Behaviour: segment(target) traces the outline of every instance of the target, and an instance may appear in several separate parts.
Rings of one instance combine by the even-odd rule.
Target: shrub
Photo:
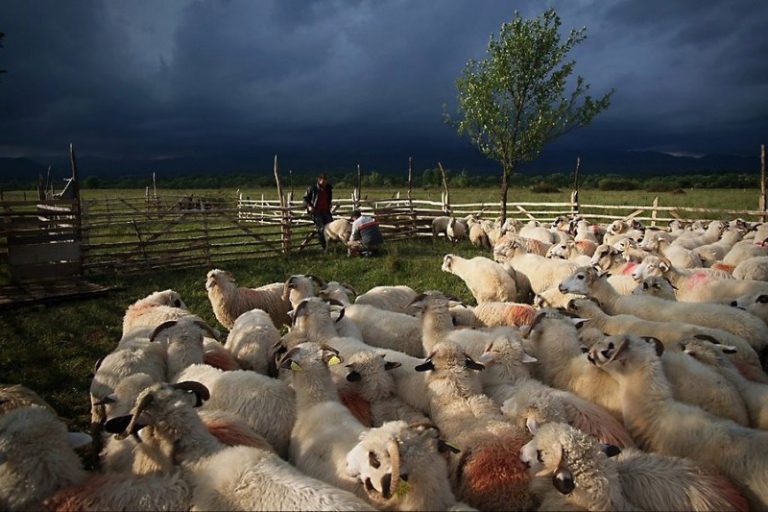
[[[635,190],[639,188],[638,182],[627,178],[609,177],[600,180],[598,183],[599,190],[606,191],[614,191]]]
[[[558,193],[562,191],[559,188],[552,184],[544,181],[540,181],[531,186],[531,192],[536,193]]]

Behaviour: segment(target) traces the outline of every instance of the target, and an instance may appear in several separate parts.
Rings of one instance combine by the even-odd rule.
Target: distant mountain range
[[[671,154],[649,151],[552,151],[545,152],[535,161],[521,164],[519,171],[533,174],[571,173],[575,167],[576,159],[581,157],[581,174],[620,174],[646,177],[671,174],[718,173],[726,172],[759,173],[759,158],[732,155],[675,156]],[[178,176],[200,174],[272,174],[272,153],[255,156],[241,156],[237,155],[154,159],[114,159],[78,156],[78,165],[81,177],[94,176],[108,177],[143,176],[156,172],[160,175]],[[298,174],[312,173],[322,171],[341,173],[353,172],[359,162],[364,172],[403,173],[407,171],[408,153],[400,151],[401,155],[379,152],[332,154],[305,151],[299,153],[287,152],[280,155],[280,169],[284,175],[289,169]],[[414,172],[421,173],[424,169],[436,167],[439,160],[445,168],[457,172],[464,169],[471,174],[497,174],[500,166],[470,148],[458,150],[423,150],[412,154]],[[69,160],[65,152],[61,157],[51,160],[40,158],[0,158],[0,182],[17,181],[35,181],[39,173],[46,176],[48,165],[52,166],[54,176],[59,179],[69,175]]]

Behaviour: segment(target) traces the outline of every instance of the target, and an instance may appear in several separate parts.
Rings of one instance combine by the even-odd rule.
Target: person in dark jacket
[[[349,256],[357,255],[370,256],[377,254],[383,245],[384,241],[377,221],[372,217],[364,215],[358,210],[354,210],[349,220],[352,221],[352,229],[349,242],[347,243]]]
[[[318,240],[325,251],[326,248],[326,242],[324,234],[324,229],[325,225],[333,220],[331,212],[332,206],[332,186],[328,181],[326,174],[320,174],[317,179],[317,183],[308,187],[304,196],[303,200],[308,213],[312,216],[316,229]]]

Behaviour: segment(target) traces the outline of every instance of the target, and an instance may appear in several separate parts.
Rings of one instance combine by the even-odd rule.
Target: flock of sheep
[[[230,272],[211,269],[204,282],[217,320],[228,332],[226,338],[190,310],[174,290],[157,291],[126,308],[122,337],[114,350],[99,362],[90,388],[92,435],[70,432],[52,408],[31,390],[19,385],[0,387],[0,510],[748,510],[768,510],[768,226],[742,222],[672,223],[668,229],[646,228],[631,219],[600,227],[579,218],[559,218],[551,226],[470,219],[438,218],[432,228],[454,242],[466,238],[492,252],[492,258],[445,255],[441,269],[461,277],[478,304],[470,307],[434,289],[420,293],[406,286],[378,286],[360,295],[348,284],[303,274],[256,288],[239,287]],[[84,472],[74,447],[92,443],[99,454],[99,471]]]

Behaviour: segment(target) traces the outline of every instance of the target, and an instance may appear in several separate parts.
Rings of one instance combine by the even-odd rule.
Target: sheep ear
[[[575,329],[580,329],[586,323],[592,319],[584,318],[571,318],[570,320],[572,324],[577,328]]]
[[[414,369],[418,372],[432,371],[435,370],[434,363],[430,360],[432,359],[427,359],[423,364],[417,365]]]
[[[554,487],[562,494],[566,495],[571,493],[575,488],[575,483],[571,472],[567,465],[566,459],[564,451],[562,451],[561,458],[556,471],[552,478]]]
[[[289,369],[295,371],[301,371],[301,366],[292,359],[293,356],[299,352],[299,348],[295,347],[286,353],[285,353],[280,361],[279,368],[285,369]]]
[[[473,370],[480,371],[484,370],[485,366],[482,364],[475,361],[471,358],[468,355],[465,359],[465,367]]]
[[[88,445],[92,443],[92,437],[86,433],[78,432],[67,432],[67,439],[70,446],[74,449],[82,447]]]
[[[734,354],[738,352],[737,348],[735,346],[721,345],[720,347],[721,351],[725,354]]]
[[[537,358],[525,352],[523,352],[523,357],[522,355],[521,362],[524,363],[534,363],[539,362]]]
[[[210,337],[218,341],[219,341],[218,335],[211,326],[206,323],[205,321],[201,320],[195,320],[193,323],[200,328],[205,332],[210,335]]]
[[[345,308],[343,307],[338,310],[339,311],[339,315],[336,319],[335,322],[337,323],[344,318],[345,314]]]
[[[401,366],[401,362],[394,362],[386,361],[384,367],[386,371],[392,370]]]
[[[672,289],[677,290],[679,289],[673,284],[669,278],[665,277],[664,278]]]
[[[104,428],[105,431],[112,434],[118,434],[123,433],[128,426],[131,422],[133,416],[129,414],[129,415],[120,416],[110,419],[105,423]]]
[[[292,326],[295,324],[299,317],[304,316],[307,314],[308,299],[303,299],[296,307],[294,311],[293,310],[293,315],[292,320],[293,318]]]
[[[658,338],[647,336],[641,338],[648,343],[654,343],[657,356],[661,357],[664,351],[664,346],[662,342]]]
[[[438,439],[438,451],[441,453],[452,453],[457,454],[461,452],[459,448],[452,444],[447,442],[442,439]]]
[[[149,338],[150,341],[155,341],[155,339],[159,334],[160,332],[177,324],[178,322],[175,320],[171,320],[162,323],[155,328],[151,334]]]
[[[546,315],[546,311],[539,311],[535,316],[527,331],[523,333],[523,338],[528,338],[538,324],[544,319]]]
[[[713,337],[709,335],[705,334],[694,334],[693,338],[705,341],[708,341],[714,344],[719,345],[721,344],[720,341]]]
[[[199,382],[193,381],[183,381],[171,385],[171,387],[185,391],[188,391],[194,393],[196,397],[196,402],[195,407],[199,407],[202,406],[203,402],[210,399],[210,392],[206,386]]]
[[[618,447],[614,445],[608,444],[601,444],[601,449],[605,454],[608,458],[610,458],[620,454],[622,450]]]
[[[526,419],[526,426],[529,432],[533,435],[535,435],[538,430],[538,424],[536,420],[530,417]]]

